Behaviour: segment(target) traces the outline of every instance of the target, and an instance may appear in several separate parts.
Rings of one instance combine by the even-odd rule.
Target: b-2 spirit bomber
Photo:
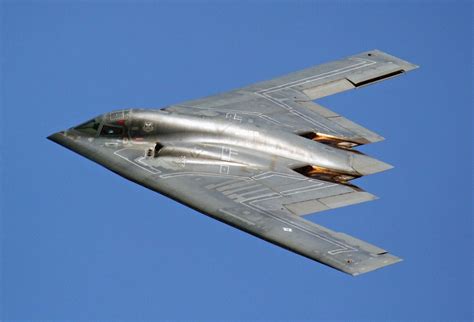
[[[376,197],[354,185],[352,179],[390,169],[390,165],[370,157],[356,150],[357,146],[383,140],[381,136],[313,102],[322,97],[367,85],[410,71],[417,66],[377,50],[373,50],[343,59],[299,71],[288,75],[221,94],[157,109],[125,109],[104,114],[73,128],[53,134],[48,138],[90,159],[128,179],[171,198],[220,221],[284,248],[352,275],[368,272],[401,260],[385,250],[340,232],[335,232],[304,219],[303,215],[372,200]]]

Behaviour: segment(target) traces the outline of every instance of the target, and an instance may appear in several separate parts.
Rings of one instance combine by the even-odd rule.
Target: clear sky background
[[[4,319],[57,320],[258,319],[281,320],[384,319],[472,320],[473,250],[472,187],[472,46],[472,5],[467,1],[409,1],[231,2],[219,2],[3,1],[1,8],[1,246],[1,315]],[[396,166],[393,170],[358,180],[358,185],[382,198],[376,201],[308,216],[310,220],[381,246],[405,260],[401,263],[355,278],[289,252],[213,220],[160,195],[128,181],[46,139],[48,135],[114,109],[134,107],[154,108],[227,90],[375,48],[385,51],[422,66],[404,76],[320,100],[321,104],[383,135],[388,140],[361,148],[365,152]]]

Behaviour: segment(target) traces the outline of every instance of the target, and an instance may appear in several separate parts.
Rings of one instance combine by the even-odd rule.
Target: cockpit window
[[[121,127],[105,125],[103,125],[100,135],[103,136],[121,136],[123,133],[123,128]]]
[[[96,134],[98,130],[100,125],[100,121],[96,119],[92,119],[74,128],[77,130],[85,133],[92,134],[92,135]]]

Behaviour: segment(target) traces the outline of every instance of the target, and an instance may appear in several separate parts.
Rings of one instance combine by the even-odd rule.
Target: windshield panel
[[[75,129],[82,132],[89,134],[94,135],[96,134],[98,130],[100,125],[100,122],[97,118],[90,120],[74,128]]]
[[[115,126],[103,125],[100,135],[103,136],[108,136],[110,137],[117,136],[115,137],[120,136],[123,134],[123,128],[118,126]]]

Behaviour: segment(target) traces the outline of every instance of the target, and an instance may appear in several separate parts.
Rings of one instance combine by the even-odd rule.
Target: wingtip
[[[403,70],[405,72],[406,72],[419,68],[420,66],[407,61],[396,56],[394,56],[383,51],[378,49],[374,49],[363,53],[364,54],[369,54],[379,56],[381,56],[390,61],[392,61],[399,65]]]
[[[358,267],[351,271],[346,272],[354,277],[377,270],[381,268],[401,262],[403,259],[387,253],[384,254],[378,255],[375,257],[373,257],[373,261],[369,261],[366,265]]]

